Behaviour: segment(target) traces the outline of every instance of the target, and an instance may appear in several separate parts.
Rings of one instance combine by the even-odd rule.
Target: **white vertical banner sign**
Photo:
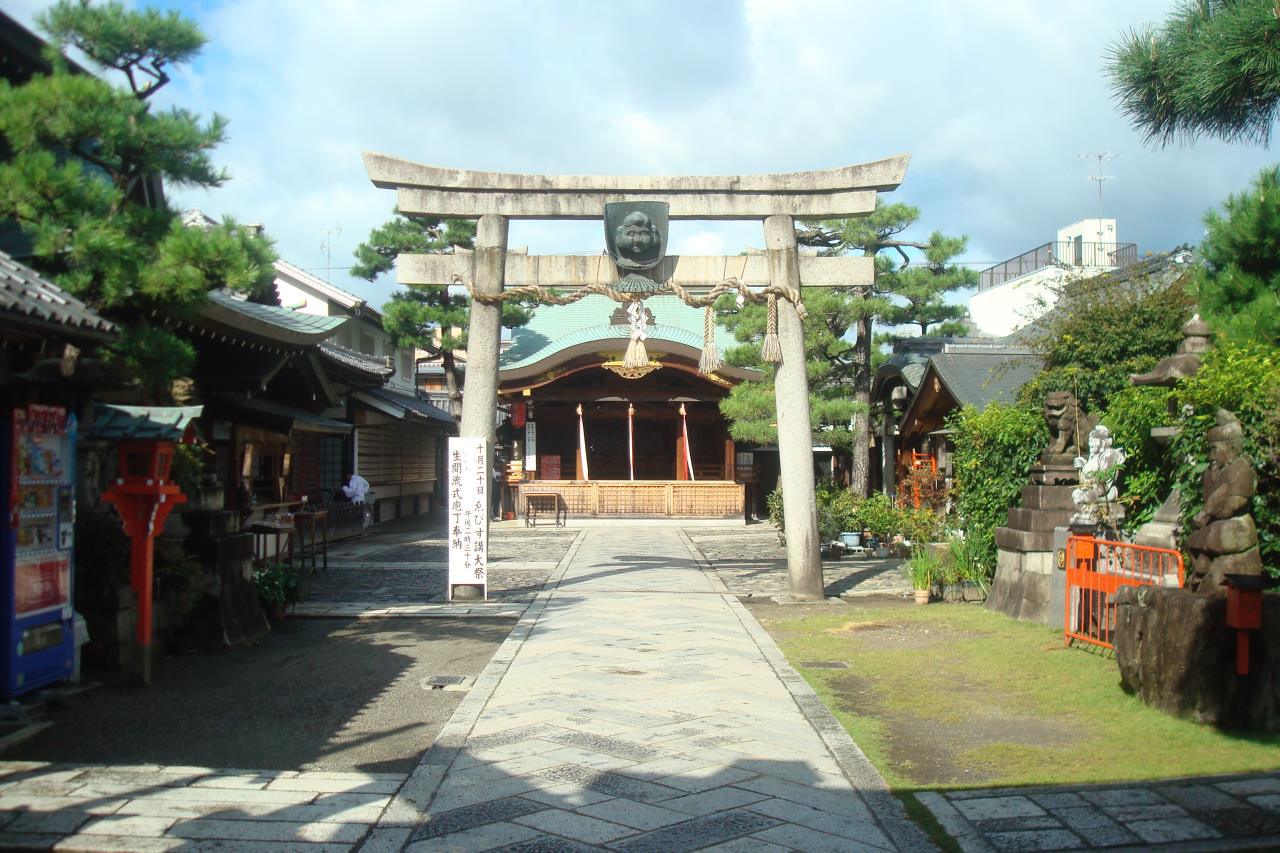
[[[530,419],[525,425],[524,466],[524,471],[531,476],[536,473],[537,465],[537,434],[536,423]]]
[[[489,500],[489,479],[486,442],[483,438],[449,437],[448,444],[449,515],[448,519],[449,563],[447,597],[452,600],[455,585],[477,585],[481,587],[483,598],[487,599],[487,543]]]

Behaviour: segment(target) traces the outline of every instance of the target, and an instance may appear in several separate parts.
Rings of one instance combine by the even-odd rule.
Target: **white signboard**
[[[524,471],[532,475],[536,472],[537,460],[537,434],[536,423],[533,421],[527,421],[525,427],[524,462]]]
[[[489,507],[489,475],[486,464],[486,441],[480,438],[449,437],[447,457],[449,507],[448,526],[449,548],[448,597],[451,601],[455,585],[480,585],[483,597],[487,599],[487,527]]]

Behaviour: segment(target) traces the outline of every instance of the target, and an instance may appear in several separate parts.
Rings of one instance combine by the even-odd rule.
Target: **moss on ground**
[[[1113,658],[1063,644],[1061,634],[971,605],[939,603],[920,608],[891,599],[861,599],[845,606],[819,605],[803,608],[752,603],[752,610],[891,785],[901,791],[945,787],[1055,785],[1155,779],[1267,770],[1280,768],[1280,736],[1242,736],[1169,716],[1124,693]]]

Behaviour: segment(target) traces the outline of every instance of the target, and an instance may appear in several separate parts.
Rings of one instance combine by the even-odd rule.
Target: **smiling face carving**
[[[661,263],[665,252],[669,219],[669,207],[665,202],[645,201],[610,202],[605,205],[605,235],[608,253],[623,272],[651,269]]]
[[[659,239],[658,230],[648,215],[640,211],[629,213],[615,232],[615,244],[620,255],[635,261],[646,261],[651,259],[658,246]]]

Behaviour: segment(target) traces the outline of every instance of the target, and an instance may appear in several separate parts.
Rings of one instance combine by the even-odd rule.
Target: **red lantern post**
[[[174,450],[173,441],[122,441],[118,447],[120,475],[103,495],[103,500],[113,505],[121,518],[124,531],[131,541],[131,585],[137,597],[136,642],[137,646],[136,675],[142,684],[151,684],[152,603],[154,540],[173,508],[188,499],[169,479]]]

